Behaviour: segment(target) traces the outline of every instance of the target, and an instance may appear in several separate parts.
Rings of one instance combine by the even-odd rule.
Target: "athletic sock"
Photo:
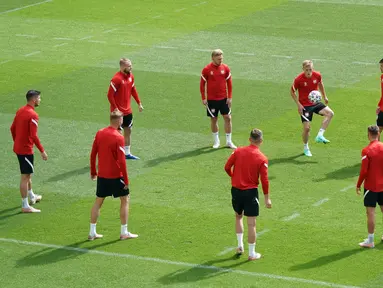
[[[121,235],[129,234],[128,233],[128,227],[127,229],[128,225],[126,223],[125,225],[121,225]]]
[[[320,128],[318,134],[319,137],[323,137],[325,130],[325,129]]]
[[[254,242],[253,244],[249,243],[248,242],[249,250],[249,256],[254,256],[255,254],[255,248],[256,244]]]
[[[28,197],[24,198],[22,198],[22,208],[29,208],[30,207],[28,201]]]
[[[243,242],[243,233],[237,233],[236,236],[237,234],[238,247],[244,248],[242,247],[244,247]]]
[[[232,142],[231,135],[233,134],[229,133],[226,133],[226,143],[231,143]]]
[[[31,189],[29,190],[28,191],[28,195],[30,199],[31,197],[31,199],[35,197],[35,194],[34,194],[32,189]]]
[[[90,235],[96,235],[96,223],[92,224],[91,222],[90,224]]]
[[[305,145],[304,143],[304,149],[309,149],[309,146],[307,142]]]
[[[374,234],[368,234],[368,241],[369,243],[373,243],[374,241]]]
[[[125,155],[129,155],[131,153],[130,150],[130,146],[125,146]]]
[[[214,132],[212,133],[213,137],[214,143],[219,142],[219,132]]]

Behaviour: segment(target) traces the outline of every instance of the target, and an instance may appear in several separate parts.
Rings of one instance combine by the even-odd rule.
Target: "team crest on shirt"
[[[317,82],[317,80],[313,80],[313,83],[316,84]]]
[[[307,82],[304,82],[304,86],[307,86]]]
[[[125,80],[122,80],[122,84],[125,84]]]
[[[210,71],[210,74],[213,75],[213,71]]]
[[[221,74],[224,74],[226,72],[223,70],[221,70]]]
[[[305,114],[306,117],[309,117],[310,115],[307,111]]]
[[[132,82],[132,78],[130,76],[128,80],[130,81],[128,82]]]

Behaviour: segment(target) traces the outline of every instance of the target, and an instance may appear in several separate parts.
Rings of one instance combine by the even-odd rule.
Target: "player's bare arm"
[[[322,82],[319,82],[318,85],[318,87],[322,95],[326,105],[327,105],[329,101],[328,100],[327,96],[326,95],[324,86]]]
[[[291,97],[292,97],[294,101],[297,105],[298,109],[298,112],[301,116],[303,113],[304,108],[303,106],[299,101],[297,96],[296,95],[295,91],[291,90],[290,91]]]

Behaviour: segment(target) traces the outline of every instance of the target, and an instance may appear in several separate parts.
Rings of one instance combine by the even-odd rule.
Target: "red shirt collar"
[[[34,110],[35,110],[35,107],[29,104],[27,104],[26,107],[31,109]]]

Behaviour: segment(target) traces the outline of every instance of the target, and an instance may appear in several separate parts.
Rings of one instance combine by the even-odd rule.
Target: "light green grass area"
[[[383,245],[377,242],[383,231],[381,215],[377,216],[376,249],[360,250],[357,244],[366,236],[365,213],[361,198],[355,195],[354,189],[360,166],[360,150],[367,144],[366,127],[375,122],[375,109],[380,94],[378,61],[382,58],[383,43],[379,37],[383,4],[377,0],[314,0],[284,1],[280,0],[210,1],[122,1],[56,0],[12,11],[40,1],[6,0],[0,3],[0,100],[0,196],[0,239],[1,287],[108,287],[120,285],[135,287],[352,287],[382,287],[383,275],[380,269]],[[199,95],[199,76],[202,69],[210,60],[210,50],[218,47],[224,50],[225,62],[230,66],[233,77],[233,139],[236,145],[247,145],[250,128],[257,127],[263,129],[265,139],[262,150],[268,156],[272,209],[267,211],[260,196],[261,210],[257,225],[258,232],[257,249],[264,257],[259,261],[251,262],[233,257],[236,240],[230,192],[230,180],[222,169],[231,152],[228,148],[212,150],[208,119]],[[104,239],[88,243],[89,216],[95,195],[95,183],[89,178],[89,155],[95,132],[108,124],[109,107],[106,95],[110,79],[118,69],[118,59],[123,56],[132,58],[136,84],[145,109],[141,114],[133,102],[134,122],[132,150],[141,160],[127,162],[131,187],[131,203],[129,230],[141,236],[135,241],[119,241],[119,200],[106,199],[97,227]],[[40,116],[39,136],[50,158],[44,163],[37,153],[35,159],[34,191],[44,196],[42,202],[36,205],[43,213],[31,215],[20,214],[19,173],[9,128],[16,110],[25,103],[25,92],[29,89],[42,90],[42,104],[36,109]],[[313,143],[322,118],[314,116],[310,146],[313,156],[310,160],[302,155],[300,119],[289,93],[290,86],[304,59],[314,59],[315,68],[321,72],[335,117],[325,135],[332,141],[327,146]]]

